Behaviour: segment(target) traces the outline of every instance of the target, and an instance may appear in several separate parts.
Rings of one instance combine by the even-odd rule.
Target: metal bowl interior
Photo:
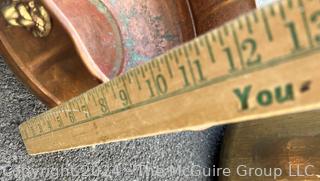
[[[24,28],[8,26],[4,19],[0,19],[0,49],[11,68],[31,89],[43,102],[52,107],[70,99],[99,84],[122,73],[128,69],[145,62],[171,48],[193,38],[194,34],[191,21],[191,17],[185,1],[176,1],[166,0],[162,2],[142,0],[110,3],[109,1],[93,0],[80,1],[64,0],[42,0],[43,4],[49,12],[52,20],[52,30],[48,37],[42,38],[36,38]]]
[[[57,17],[52,16],[53,29],[48,37],[42,38],[37,38],[25,29],[17,27],[8,27],[4,19],[0,18],[0,49],[7,62],[22,81],[30,87],[34,93],[44,101],[47,105],[52,106],[59,104],[64,101],[92,87],[97,85],[102,81],[95,77],[94,77],[86,67],[74,44],[72,39]]]

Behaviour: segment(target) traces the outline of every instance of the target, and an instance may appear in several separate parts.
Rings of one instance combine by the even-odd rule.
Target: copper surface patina
[[[81,1],[65,0],[5,0],[0,3],[2,15],[0,19],[0,50],[5,59],[19,78],[28,85],[39,98],[51,107],[59,104],[122,73],[130,68],[143,63],[160,54],[208,30],[221,24],[254,7],[254,1],[220,0],[167,0],[157,1],[135,0],[116,1],[112,0],[85,0]]]

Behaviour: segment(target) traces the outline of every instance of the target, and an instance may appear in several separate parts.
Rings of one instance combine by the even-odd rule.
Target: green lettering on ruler
[[[241,104],[241,109],[244,110],[248,109],[249,108],[248,101],[249,96],[251,89],[251,87],[253,86],[249,85],[245,87],[243,91],[242,91],[239,89],[238,88],[234,90],[234,92],[239,100]]]
[[[273,103],[272,92],[268,90],[263,90],[259,92],[257,96],[257,101],[259,105],[264,106],[268,106],[272,104]]]
[[[291,84],[287,84],[284,89],[283,91],[283,88],[279,86],[275,88],[275,95],[277,102],[282,103],[290,100],[294,100],[294,96],[293,85]]]
[[[263,107],[272,105],[274,102],[281,103],[279,104],[289,101],[293,101],[294,99],[294,92],[293,85],[290,83],[282,87],[283,86],[277,86],[273,89],[275,90],[264,89],[259,91],[256,95],[256,100],[258,105],[263,106]],[[246,85],[243,90],[239,88],[233,90],[234,93],[239,101],[241,106],[241,110],[248,110],[250,107],[249,102],[250,94],[252,89],[252,85]]]

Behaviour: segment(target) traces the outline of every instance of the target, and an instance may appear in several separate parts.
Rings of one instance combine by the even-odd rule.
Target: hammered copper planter
[[[53,29],[35,37],[35,30],[30,21],[16,21],[17,16],[13,16],[11,11],[7,11],[4,18],[0,18],[0,51],[12,69],[32,90],[38,96],[49,106],[55,106],[85,91],[122,73],[128,69],[145,62],[171,48],[193,38],[197,35],[230,19],[254,7],[254,0],[239,1],[235,0],[163,0],[159,1],[153,0],[123,0],[119,1],[107,0],[83,0],[79,1],[69,0],[15,0],[14,9],[21,3],[31,7],[43,5],[50,16],[50,24],[46,26],[39,26],[37,30],[48,27]],[[3,0],[1,5],[3,9],[14,0]],[[10,23],[14,25],[26,25],[27,28],[8,26]],[[33,4],[26,4],[32,2]]]

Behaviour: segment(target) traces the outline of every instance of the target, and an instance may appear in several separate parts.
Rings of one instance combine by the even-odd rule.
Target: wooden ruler
[[[217,125],[233,123],[316,109],[320,109],[320,0],[284,0],[283,1],[253,12],[239,18],[192,41],[170,51],[141,66],[137,67],[107,83],[99,86],[51,110],[25,122],[20,127],[20,131],[29,154],[37,154],[95,145],[105,143],[185,130],[198,130]]]

